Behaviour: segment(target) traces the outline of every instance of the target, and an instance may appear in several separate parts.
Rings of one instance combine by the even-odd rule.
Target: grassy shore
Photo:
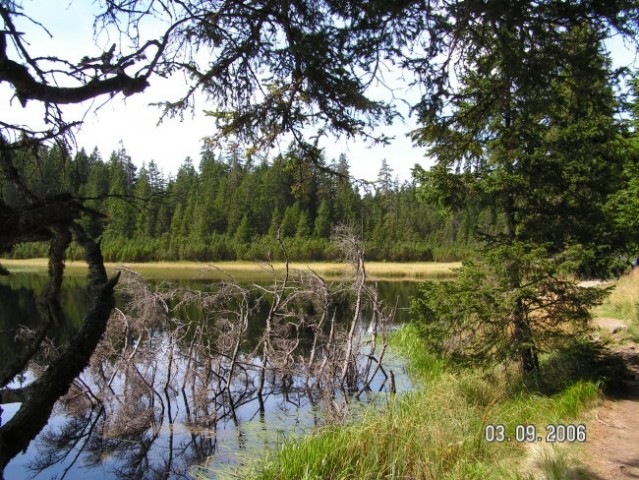
[[[304,437],[290,439],[264,457],[248,464],[223,471],[199,470],[197,478],[274,480],[295,479],[459,479],[494,479],[573,478],[553,475],[572,471],[573,447],[566,443],[553,444],[546,441],[546,424],[577,424],[584,413],[601,395],[597,383],[580,381],[565,385],[555,395],[547,395],[528,389],[515,373],[502,369],[484,370],[453,370],[425,352],[414,328],[405,325],[394,337],[394,345],[410,359],[410,368],[413,375],[424,386],[418,390],[391,398],[381,413],[371,410],[350,423],[322,428]],[[486,430],[487,425],[504,425],[504,441],[487,441]],[[536,433],[534,441],[517,442],[515,437],[523,432],[516,426],[535,425]]]
[[[201,469],[197,478],[273,480],[298,479],[421,479],[428,480],[509,479],[516,480],[593,478],[584,466],[587,462],[581,442],[548,442],[547,426],[590,426],[594,420],[591,408],[602,398],[602,384],[597,381],[579,380],[572,374],[571,361],[582,370],[589,368],[574,351],[542,358],[543,391],[527,384],[515,373],[503,368],[455,370],[425,352],[415,328],[410,325],[401,328],[393,337],[393,346],[408,359],[411,374],[423,388],[392,398],[381,412],[372,410],[344,425],[327,426],[301,438],[291,438],[261,458],[221,472]],[[618,280],[610,297],[595,313],[625,320],[629,326],[625,338],[619,337],[618,342],[636,336],[639,329],[639,268]],[[489,442],[485,432],[488,425],[504,425],[506,440]],[[536,433],[533,441],[516,442],[516,437],[529,425],[535,425]],[[592,363],[592,372],[601,371],[602,363]]]
[[[108,270],[112,272],[123,266],[134,270],[147,279],[191,279],[216,280],[232,277],[240,281],[272,278],[274,272],[278,276],[284,275],[285,266],[281,261],[270,265],[252,262],[228,261],[211,263],[197,262],[169,262],[106,264]],[[367,262],[366,269],[371,280],[402,281],[419,281],[427,279],[450,278],[454,276],[452,269],[461,266],[457,263],[416,262],[418,263]],[[342,263],[318,262],[291,262],[290,270],[312,270],[329,280],[338,280],[349,273],[351,267]],[[11,271],[46,271],[48,259],[35,259],[19,260],[8,259],[0,261],[0,263]],[[67,262],[67,273],[73,275],[85,275],[87,267],[83,261]]]

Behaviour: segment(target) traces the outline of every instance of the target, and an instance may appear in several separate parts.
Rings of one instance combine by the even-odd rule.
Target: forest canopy
[[[276,237],[284,241],[290,258],[296,260],[335,260],[338,254],[330,240],[334,227],[349,224],[367,242],[367,259],[376,260],[409,261],[456,260],[478,243],[473,234],[479,228],[485,230],[498,228],[499,217],[487,209],[469,207],[457,212],[450,212],[419,200],[420,187],[414,182],[399,182],[388,162],[383,161],[375,183],[356,182],[350,177],[348,160],[343,156],[330,162],[320,158],[314,163],[299,158],[293,150],[272,159],[248,157],[237,148],[220,155],[204,148],[197,165],[189,158],[185,159],[176,175],[165,176],[153,161],[138,168],[124,147],[112,152],[105,161],[96,149],[90,155],[83,149],[72,157],[56,148],[40,150],[38,157],[26,154],[20,157],[19,166],[30,190],[44,196],[67,193],[86,200],[87,206],[104,214],[104,218],[84,219],[86,230],[100,239],[106,261],[227,260],[280,260],[284,258]],[[45,242],[18,245],[10,254],[13,258],[46,256],[48,247]],[[4,191],[4,200],[11,205],[20,201],[16,191],[9,188]],[[80,252],[74,247],[68,254],[72,258]]]

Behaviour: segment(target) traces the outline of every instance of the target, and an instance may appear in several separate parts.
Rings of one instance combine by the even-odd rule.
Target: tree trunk
[[[514,307],[511,318],[511,322],[513,331],[512,336],[513,345],[518,359],[521,370],[524,375],[538,375],[539,369],[538,353],[534,342],[534,338],[522,300],[518,298]],[[510,258],[507,270],[508,280],[508,289],[515,292],[521,288],[522,274],[520,261],[516,258],[512,258],[514,252],[509,253]],[[507,226],[507,231],[508,237],[511,243],[516,241],[516,224],[514,202],[511,194],[506,193],[504,201],[504,208]]]
[[[537,350],[534,343],[534,337],[524,311],[522,305],[517,305],[516,309],[513,315],[513,340],[522,373],[526,375],[537,375],[539,371],[539,363]]]
[[[528,320],[528,316],[522,299],[518,298],[515,303],[511,317],[512,333],[512,339],[514,348],[519,361],[521,370],[525,375],[538,374],[539,368],[538,355],[534,340],[534,336]],[[508,266],[509,282],[509,291],[516,291],[521,288],[521,275],[522,275],[520,263],[517,259],[511,259]]]
[[[75,227],[76,240],[84,246],[89,267],[89,292],[91,299],[91,306],[84,319],[83,326],[60,356],[48,367],[44,374],[25,389],[26,399],[12,419],[0,427],[0,479],[5,467],[10,460],[26,448],[47,423],[54,405],[68,390],[72,382],[87,366],[91,357],[106,328],[107,322],[115,303],[113,291],[120,274],[109,280],[105,270],[99,246],[85,235],[80,229]]]

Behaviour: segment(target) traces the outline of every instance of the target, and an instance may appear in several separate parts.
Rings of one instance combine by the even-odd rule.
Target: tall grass
[[[422,386],[419,390],[392,398],[381,412],[369,411],[352,423],[325,427],[307,436],[288,440],[257,462],[218,474],[214,478],[248,478],[269,480],[298,479],[500,479],[525,478],[527,465],[523,460],[531,444],[514,442],[492,443],[485,440],[484,431],[487,424],[504,424],[508,436],[515,439],[515,425],[536,424],[541,436],[545,435],[545,424],[562,423],[573,421],[599,396],[599,388],[594,382],[577,382],[556,395],[548,396],[529,392],[516,375],[506,369],[453,371],[422,348],[414,328],[407,326],[402,328],[394,338],[394,346],[410,356],[409,368],[414,377],[420,379]]]

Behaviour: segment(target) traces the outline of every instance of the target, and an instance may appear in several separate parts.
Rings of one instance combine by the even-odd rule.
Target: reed
[[[118,264],[114,263],[106,263],[107,270],[113,272],[123,265],[139,273],[146,279],[187,279],[218,280],[232,277],[239,281],[262,279],[269,280],[273,275],[284,276],[285,264],[281,262],[270,264],[240,261],[212,262],[159,262]],[[450,278],[454,276],[453,270],[461,264],[453,262],[446,263],[426,262],[408,263],[386,262],[367,262],[366,267],[369,280],[404,281],[417,281],[425,279]],[[296,270],[312,270],[329,280],[338,280],[350,274],[350,266],[344,263],[330,262],[291,262],[289,268]],[[47,258],[19,260],[12,259],[0,260],[2,264],[11,271],[47,271]],[[86,271],[86,263],[79,261],[70,261],[66,263],[68,275],[84,275]]]

